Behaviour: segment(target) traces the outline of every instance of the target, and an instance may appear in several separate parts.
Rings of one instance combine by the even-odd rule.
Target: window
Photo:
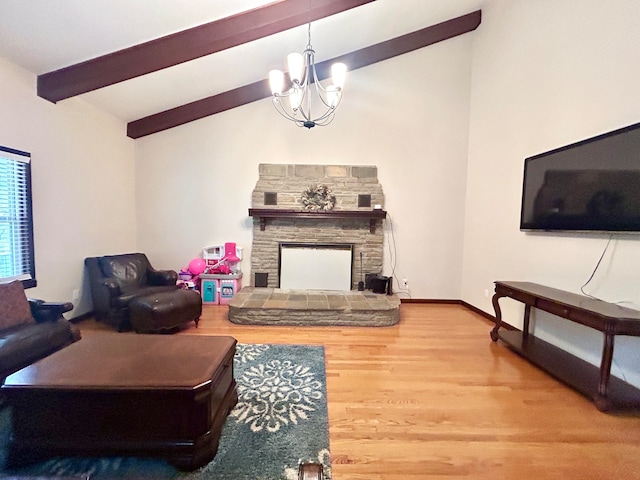
[[[15,280],[21,280],[25,288],[36,287],[31,190],[31,158],[29,153],[24,152],[0,146],[0,283]]]

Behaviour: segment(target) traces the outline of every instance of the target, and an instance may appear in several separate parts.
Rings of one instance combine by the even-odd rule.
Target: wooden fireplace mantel
[[[375,209],[366,211],[356,210],[341,210],[319,211],[308,211],[285,209],[275,209],[249,208],[249,216],[254,217],[258,217],[260,221],[260,230],[264,231],[266,227],[266,219],[283,218],[314,219],[324,219],[328,220],[341,219],[369,219],[370,232],[375,234],[376,224],[377,220],[386,218],[387,212],[381,209]]]

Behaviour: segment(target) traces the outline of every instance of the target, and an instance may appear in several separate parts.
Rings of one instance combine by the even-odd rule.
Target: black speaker
[[[365,275],[365,288],[368,290],[372,290],[372,280],[376,278],[379,275],[375,273],[368,273],[366,274]]]
[[[376,275],[369,279],[371,289],[374,293],[392,295],[392,277],[389,277],[380,275]]]

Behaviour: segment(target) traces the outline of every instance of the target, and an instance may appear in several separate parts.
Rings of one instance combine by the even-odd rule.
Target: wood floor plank
[[[183,330],[179,335],[232,335],[241,343],[281,343],[325,345],[328,405],[334,480],[373,480],[472,479],[476,480],[549,479],[640,479],[640,416],[631,414],[606,414],[597,410],[593,403],[517,356],[502,344],[490,342],[489,333],[492,324],[481,316],[459,305],[419,304],[402,304],[400,324],[389,327],[275,327],[234,325],[226,319],[227,306],[205,306],[199,328]],[[109,328],[90,320],[79,323],[83,335]]]

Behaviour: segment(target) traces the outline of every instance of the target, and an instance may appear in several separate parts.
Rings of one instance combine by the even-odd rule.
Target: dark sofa
[[[70,303],[55,303],[32,299],[27,300],[21,282],[13,282],[0,286],[0,357],[0,384],[4,383],[4,379],[11,374],[37,361],[72,343],[80,338],[80,331],[62,316],[64,312],[70,311],[74,306]]]
[[[178,289],[177,282],[177,272],[170,270],[155,270],[144,253],[129,253],[116,255],[97,257],[89,257],[85,259],[85,265],[87,269],[93,305],[97,320],[108,324],[114,327],[119,331],[126,331],[132,329],[129,307],[132,300],[136,298]]]

